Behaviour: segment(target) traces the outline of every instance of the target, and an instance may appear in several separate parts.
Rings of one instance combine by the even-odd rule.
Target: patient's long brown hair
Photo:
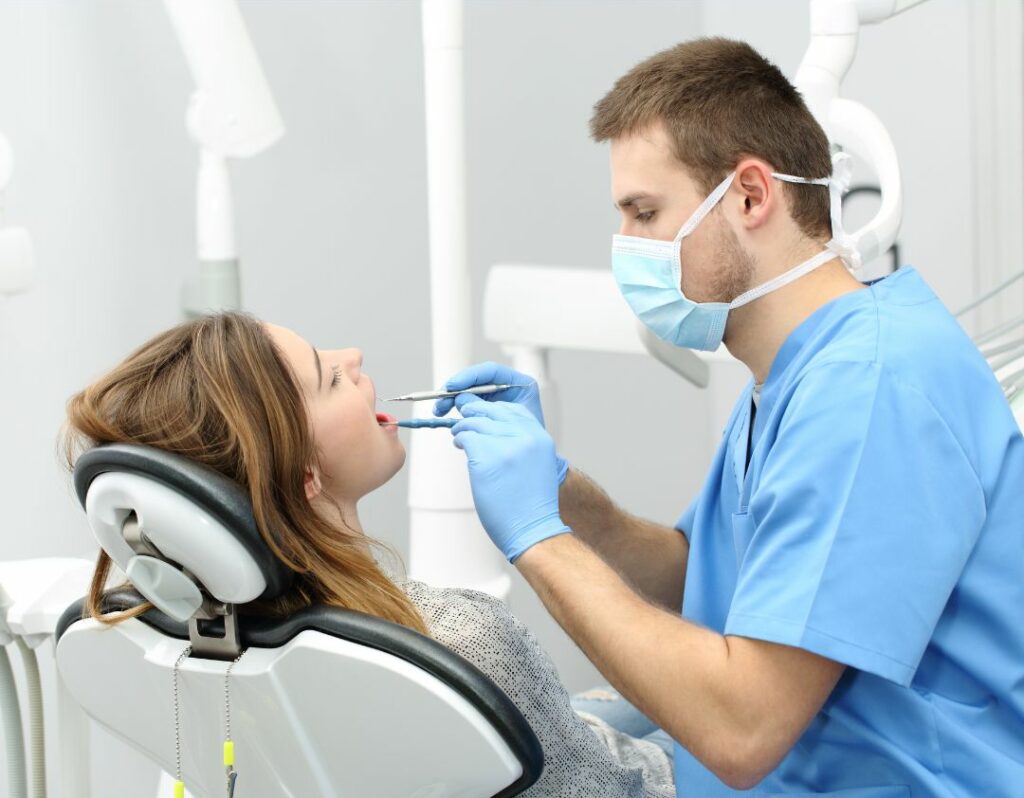
[[[304,472],[316,463],[316,449],[298,381],[259,320],[245,313],[223,312],[183,323],[149,340],[110,372],[68,400],[64,447],[69,469],[82,451],[101,444],[122,443],[145,444],[188,457],[223,474],[247,490],[260,534],[276,556],[297,573],[291,589],[275,600],[248,604],[241,610],[281,616],[317,602],[362,611],[429,634],[425,623],[411,600],[383,571],[365,544],[381,548],[398,558],[392,547],[322,517],[305,497]],[[112,562],[101,550],[85,610],[92,616],[110,623],[136,616],[150,607],[146,604],[115,616],[101,616],[100,606]]]

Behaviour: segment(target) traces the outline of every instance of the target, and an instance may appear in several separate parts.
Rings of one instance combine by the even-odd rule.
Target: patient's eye
[[[333,374],[332,379],[330,385],[332,388],[336,386],[340,380],[341,374],[341,368],[338,366],[332,366]]]

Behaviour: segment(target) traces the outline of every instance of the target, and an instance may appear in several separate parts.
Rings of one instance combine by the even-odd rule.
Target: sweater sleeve
[[[675,792],[668,756],[656,745],[604,728],[598,719],[586,719],[575,712],[553,662],[532,632],[510,612],[503,602],[483,592],[459,589],[435,588],[413,580],[398,583],[422,613],[433,638],[470,662],[493,680],[518,707],[538,737],[545,755],[545,767],[539,780],[521,795],[527,798],[674,798]]]

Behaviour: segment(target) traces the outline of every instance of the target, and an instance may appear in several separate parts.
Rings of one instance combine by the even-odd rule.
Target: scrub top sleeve
[[[795,646],[908,686],[986,518],[984,495],[976,475],[957,440],[925,396],[876,363],[823,364],[807,372],[791,395],[746,511],[733,516],[733,535],[741,565],[725,633]]]
[[[690,504],[675,525],[675,528],[685,536],[689,540],[691,534],[694,526],[696,513],[699,496],[693,499]]]

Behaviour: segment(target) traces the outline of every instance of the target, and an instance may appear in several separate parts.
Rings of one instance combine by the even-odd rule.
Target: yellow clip
[[[234,766],[234,748],[233,741],[229,740],[225,740],[223,749],[224,763],[225,766]]]
[[[185,798],[185,785],[183,781],[176,781],[174,785],[174,798]]]

